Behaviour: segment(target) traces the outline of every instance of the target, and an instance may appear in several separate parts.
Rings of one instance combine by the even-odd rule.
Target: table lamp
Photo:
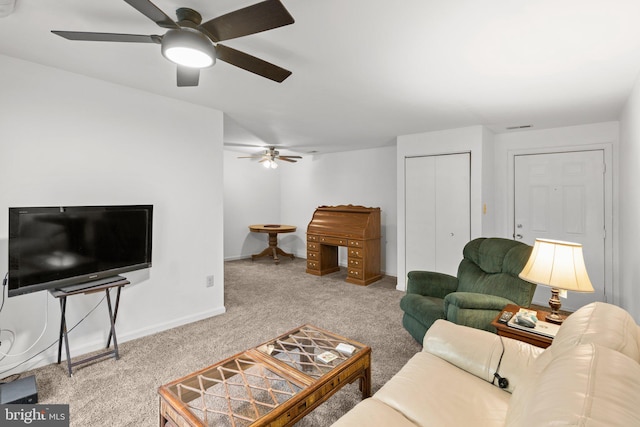
[[[581,244],[561,241],[542,239],[536,239],[531,255],[519,276],[522,279],[533,283],[550,287],[552,296],[548,303],[552,311],[546,317],[546,321],[558,324],[562,323],[564,319],[558,312],[562,306],[559,297],[559,291],[563,290],[579,292],[595,292],[586,271]]]

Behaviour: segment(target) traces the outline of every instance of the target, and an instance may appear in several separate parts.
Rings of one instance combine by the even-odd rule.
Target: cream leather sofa
[[[412,426],[454,427],[465,426],[618,426],[623,427],[640,426],[640,328],[626,311],[610,304],[594,303],[580,309],[565,320],[551,346],[545,350],[515,340],[499,337],[492,333],[438,320],[426,333],[422,351],[412,357],[402,369],[372,397],[361,402],[336,422],[334,427],[361,426],[407,427]],[[501,377],[508,379],[508,388],[498,388],[495,372]]]

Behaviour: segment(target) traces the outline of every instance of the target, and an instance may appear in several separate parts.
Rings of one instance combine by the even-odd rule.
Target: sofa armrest
[[[427,271],[410,271],[408,274],[407,293],[410,293],[440,298],[444,298],[448,293],[455,292],[458,287],[458,280],[456,277],[442,273]]]
[[[512,301],[502,297],[487,294],[468,292],[452,292],[444,297],[444,309],[446,313],[448,305],[456,305],[458,308],[471,309],[496,310],[501,311],[507,304],[516,304]]]
[[[502,337],[489,332],[455,324],[445,320],[439,319],[428,329],[423,342],[423,350],[432,354],[488,382],[493,382],[496,370],[501,377],[508,379],[509,385],[505,390],[511,392],[517,387],[529,366],[544,350],[529,344],[508,338]]]

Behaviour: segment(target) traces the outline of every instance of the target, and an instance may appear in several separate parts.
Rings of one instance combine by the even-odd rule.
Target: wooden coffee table
[[[294,424],[345,385],[358,380],[363,399],[371,396],[371,351],[370,347],[311,325],[304,325],[274,339],[160,387],[158,392],[160,397],[160,426],[180,427],[211,426],[288,426]],[[340,343],[352,345],[356,349],[350,356],[335,349]]]

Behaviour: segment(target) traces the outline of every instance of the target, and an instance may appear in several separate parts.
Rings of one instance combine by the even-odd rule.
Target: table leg
[[[65,328],[65,315],[66,301],[66,297],[62,297],[60,300],[61,317],[60,330],[58,344],[58,356],[57,363],[60,364],[61,362],[61,356],[63,343],[63,339]]]
[[[285,252],[277,246],[277,237],[278,233],[269,233],[269,246],[260,253],[258,254],[252,255],[252,261],[256,258],[267,256],[271,256],[276,264],[279,264],[279,260],[278,255],[287,256],[294,260],[294,255],[289,253]]]
[[[371,396],[371,369],[370,364],[365,370],[364,374],[360,379],[360,384],[359,388],[362,393],[362,398],[365,399]]]
[[[120,298],[121,291],[122,287],[118,287],[117,289],[117,293],[114,311],[113,317],[113,321],[114,325],[117,320],[118,310]],[[108,349],[110,346],[111,341],[113,333],[114,332],[110,330],[108,337],[106,348]]]
[[[66,354],[67,361],[68,375],[70,378],[72,375],[72,366],[68,338],[68,332],[66,324],[66,296],[61,298],[62,315],[61,316],[61,328],[62,338],[64,342]],[[60,362],[60,350],[59,352],[58,364]]]
[[[120,359],[119,358],[119,351],[115,331],[115,321],[113,313],[112,308],[109,289],[106,289],[106,297],[107,301],[109,318],[110,318],[111,332],[110,334],[113,339],[114,347],[114,355],[116,360]]]

